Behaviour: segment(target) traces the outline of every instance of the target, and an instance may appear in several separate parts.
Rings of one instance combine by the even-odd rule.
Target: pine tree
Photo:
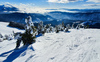
[[[72,24],[72,29],[74,29],[74,27],[75,23]]]
[[[79,23],[76,27],[76,29],[79,29],[80,28],[80,24]]]
[[[32,18],[30,16],[26,18],[25,20],[26,24],[25,29],[25,32],[22,34],[23,33],[19,34],[19,36],[16,43],[16,47],[17,49],[20,45],[21,41],[23,41],[23,45],[25,45],[35,43],[35,39],[37,34],[37,31],[32,21]]]
[[[0,42],[4,41],[3,40],[3,36],[0,32]]]
[[[68,32],[68,28],[66,27],[64,30],[64,32]]]
[[[46,33],[50,33],[50,28],[51,30],[50,26],[51,28],[51,24],[48,24],[44,26],[44,32]]]
[[[64,31],[65,28],[64,23],[62,20],[62,24],[61,31]]]
[[[67,24],[66,26],[69,30],[71,28],[70,25],[71,24]]]
[[[22,39],[25,46],[26,43],[31,44],[35,42],[35,38],[36,38],[37,31],[32,21],[32,18],[29,16],[26,20],[26,25],[25,32],[22,36]]]
[[[3,38],[3,36],[0,32],[0,38]]]
[[[43,21],[39,21],[41,22],[38,24],[38,34],[41,34],[39,33],[44,34],[44,32]]]
[[[59,31],[59,26],[55,26],[55,32],[58,33]]]

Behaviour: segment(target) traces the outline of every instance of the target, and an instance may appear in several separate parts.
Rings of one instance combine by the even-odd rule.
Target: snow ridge
[[[27,62],[99,62],[100,60],[100,37],[99,33],[100,35],[100,30],[98,29],[77,29],[79,30],[74,29],[70,29],[69,32],[65,32],[53,33],[47,33],[43,36],[38,36],[36,40],[36,43],[29,45],[27,45],[23,48],[18,50],[14,50],[16,44],[16,40],[6,41],[8,40],[6,40],[2,42],[0,42],[0,62],[22,62],[20,61]],[[2,34],[3,29],[0,29]],[[6,28],[9,29],[11,28]]]

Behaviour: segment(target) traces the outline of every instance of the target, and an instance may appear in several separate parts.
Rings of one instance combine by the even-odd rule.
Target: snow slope
[[[6,41],[0,42],[0,62],[99,62],[100,60],[100,29],[80,29],[78,30],[74,29],[70,29],[69,32],[52,33],[47,33],[43,36],[41,36],[36,39],[36,43],[35,43],[31,45],[25,46],[26,47],[19,50],[14,50],[16,44],[16,40],[8,41],[4,40]],[[5,31],[2,33],[6,32],[3,28],[0,28],[0,31]],[[11,29],[12,28],[4,27],[7,28],[7,30],[8,31],[9,31],[8,29]],[[6,23],[5,25],[0,23],[0,25],[2,25],[6,26]]]
[[[0,33],[2,33],[2,35],[8,34],[6,35],[11,34],[12,34],[12,31],[17,32],[24,32],[24,30],[20,30],[15,28],[9,27],[8,26],[9,23],[7,22],[3,23],[5,22],[0,22]]]

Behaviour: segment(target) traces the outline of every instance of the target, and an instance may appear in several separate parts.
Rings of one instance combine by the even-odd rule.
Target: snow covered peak
[[[5,5],[0,5],[0,12],[8,12],[15,11],[19,11],[19,9],[15,7],[10,4],[3,4]]]
[[[6,4],[2,6],[6,7],[13,7],[13,6],[9,4]]]

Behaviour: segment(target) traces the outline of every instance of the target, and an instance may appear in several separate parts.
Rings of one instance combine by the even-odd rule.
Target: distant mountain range
[[[63,21],[66,23],[70,23],[78,21],[91,21],[100,22],[100,9],[68,9],[62,8],[59,10],[65,10],[65,13],[64,11],[60,11],[56,9],[53,9],[56,11],[52,11],[47,13],[42,14],[38,13],[21,13],[18,8],[17,8],[13,6],[8,4],[9,5],[0,5],[0,21],[7,22],[13,21],[16,22],[23,23],[24,25],[25,21],[25,18],[29,16],[31,16],[34,23],[38,23],[40,21],[44,21],[44,24],[48,24],[51,23],[53,25],[61,23]],[[50,9],[45,9],[48,10],[52,10]]]
[[[0,13],[6,13],[4,12],[8,13],[7,12],[15,11],[19,11],[19,9],[9,4],[4,4],[6,5],[0,5]]]

